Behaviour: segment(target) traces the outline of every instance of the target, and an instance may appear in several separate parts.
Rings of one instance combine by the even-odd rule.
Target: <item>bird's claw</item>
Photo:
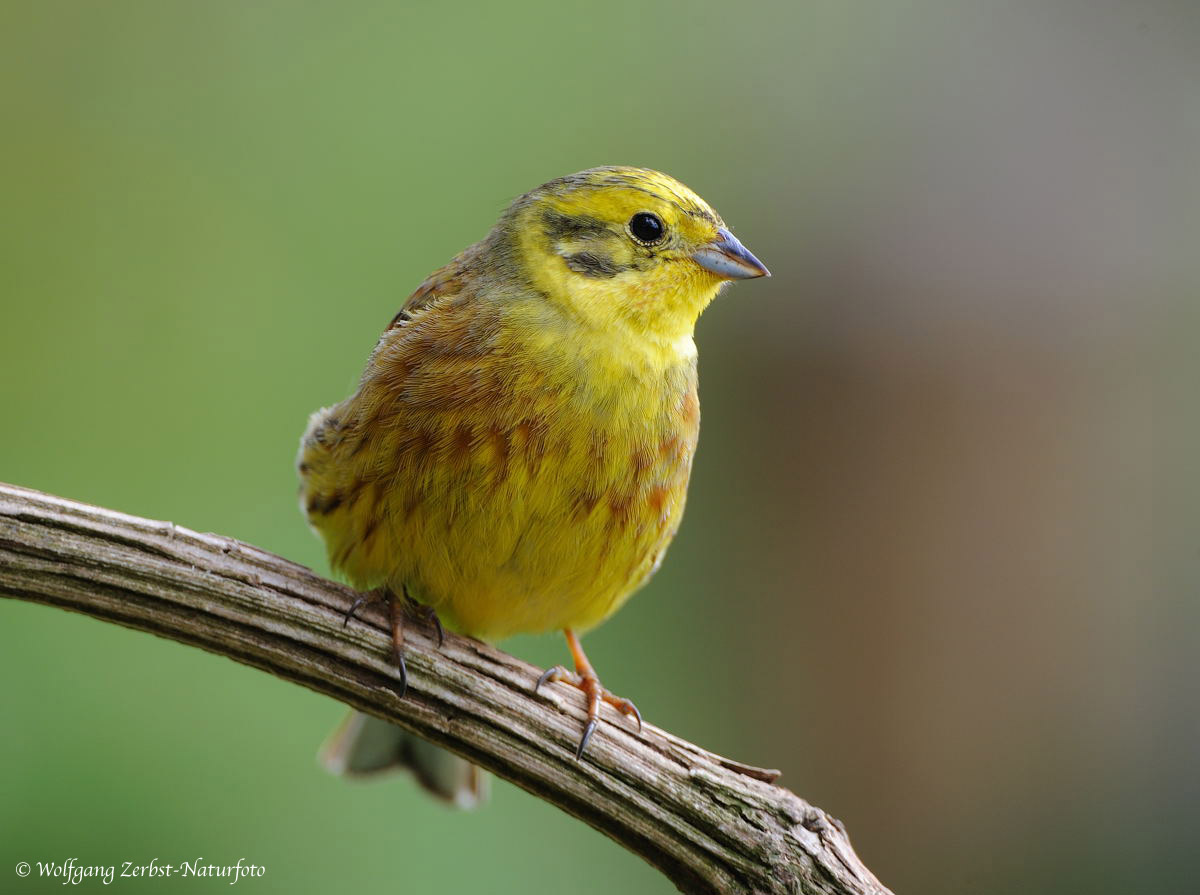
[[[342,627],[346,628],[350,620],[355,617],[356,612],[364,605],[379,599],[374,595],[370,594],[365,594],[357,597],[345,614],[343,620]]]
[[[422,613],[426,621],[432,625],[436,631],[439,649],[443,647],[445,638],[445,631],[440,619],[435,610],[431,607],[426,606],[421,609]]]
[[[537,694],[541,687],[546,684],[558,681],[566,681],[578,686],[576,681],[577,675],[560,665],[551,667],[542,673],[535,684],[533,692]]]
[[[436,611],[433,607],[421,603],[411,597],[405,588],[405,597],[409,610],[423,619],[429,624],[433,626],[436,631],[439,649],[444,645],[445,635],[444,628]]]
[[[393,649],[392,655],[392,659],[399,672],[398,698],[403,699],[406,694],[408,685],[407,678],[407,670],[405,656],[403,650]]]
[[[598,724],[598,719],[592,718],[587,723],[585,727],[575,754],[576,759],[580,760],[585,749]]]

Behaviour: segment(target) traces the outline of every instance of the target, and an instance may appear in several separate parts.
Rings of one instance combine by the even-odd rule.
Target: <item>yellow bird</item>
[[[302,509],[327,546],[331,565],[357,588],[385,594],[392,608],[395,660],[403,671],[403,617],[410,605],[466,635],[492,641],[517,633],[564,629],[576,669],[553,668],[538,682],[567,681],[586,694],[589,719],[577,749],[580,756],[597,724],[601,700],[638,719],[637,708],[603,689],[577,638],[608,617],[654,574],[680,522],[698,434],[697,353],[692,334],[698,317],[726,281],[770,275],[699,196],[666,174],[635,167],[601,167],[553,180],[514,200],[488,235],[433,274],[411,295],[377,343],[354,395],[312,415],[298,455]],[[402,764],[411,766],[424,786],[463,806],[478,801],[482,779],[467,763],[417,743],[397,727],[356,714],[346,721],[325,749],[326,765],[339,772],[364,773]]]

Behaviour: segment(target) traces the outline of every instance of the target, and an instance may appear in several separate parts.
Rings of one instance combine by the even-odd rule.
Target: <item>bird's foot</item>
[[[344,628],[362,605],[387,602],[392,631],[392,646],[391,657],[400,674],[399,693],[401,699],[407,694],[407,670],[404,649],[404,617],[406,609],[418,616],[435,628],[439,648],[444,644],[444,629],[434,609],[419,603],[408,594],[407,588],[402,588],[402,595],[398,596],[388,588],[384,587],[360,595],[349,608],[343,620]]]
[[[545,684],[553,682],[567,683],[581,690],[587,699],[587,721],[576,751],[576,758],[580,759],[598,724],[601,703],[607,703],[619,712],[636,720],[638,731],[642,729],[642,718],[635,704],[627,699],[616,696],[603,687],[598,677],[588,661],[574,633],[568,629],[566,634],[576,661],[576,672],[561,666],[550,668],[540,676],[534,688],[535,693]]]

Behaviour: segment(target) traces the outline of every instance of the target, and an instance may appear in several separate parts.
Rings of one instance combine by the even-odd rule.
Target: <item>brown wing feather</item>
[[[461,292],[474,264],[483,253],[483,243],[477,243],[460,253],[446,265],[431,273],[407,299],[391,322],[389,329],[402,325],[412,318],[414,312],[423,310],[434,304],[437,299]]]
[[[495,333],[495,315],[477,311],[472,300],[479,276],[469,266],[479,257],[480,249],[475,245],[429,276],[407,301],[380,338],[365,369],[358,391],[345,401],[313,413],[301,444],[298,468],[301,480],[301,504],[310,524],[323,535],[334,567],[348,572],[357,587],[372,587],[377,583],[352,573],[351,552],[367,546],[381,517],[378,509],[386,497],[413,491],[404,500],[409,503],[420,498],[418,487],[425,469],[445,447],[440,443],[456,431],[443,420],[475,408],[496,409],[500,384],[495,377],[480,376],[480,359],[491,351]],[[398,480],[396,474],[402,468],[407,474]]]

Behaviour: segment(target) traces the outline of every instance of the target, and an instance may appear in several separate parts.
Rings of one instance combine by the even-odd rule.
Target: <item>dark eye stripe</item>
[[[630,265],[621,265],[613,259],[590,251],[585,251],[565,256],[565,261],[570,269],[583,275],[595,278],[612,278],[618,274],[630,269]]]

